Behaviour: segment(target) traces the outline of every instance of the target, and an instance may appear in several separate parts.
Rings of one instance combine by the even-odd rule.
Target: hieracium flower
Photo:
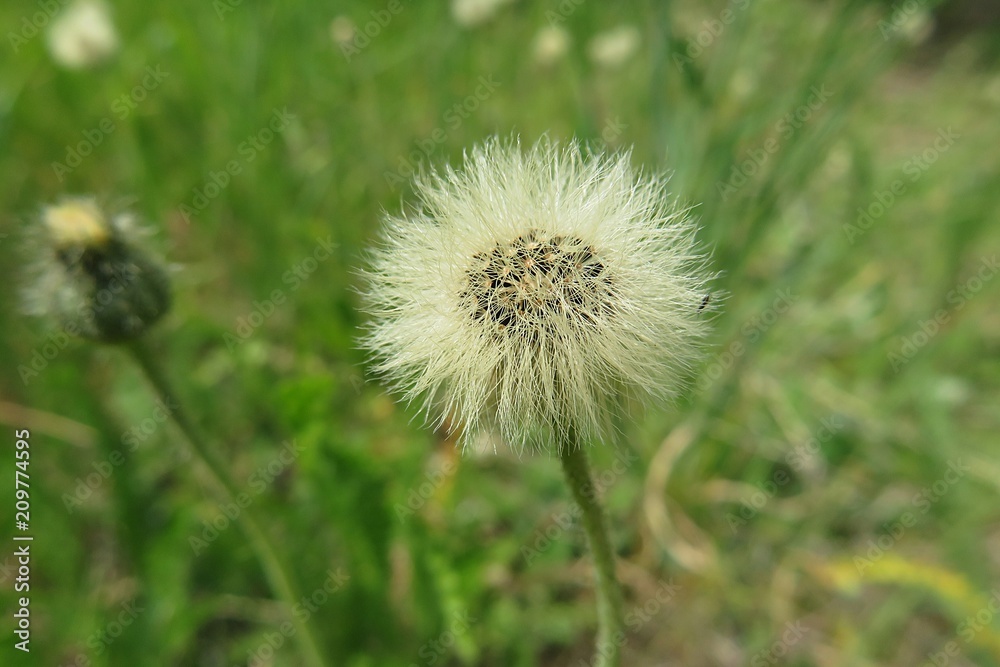
[[[704,262],[695,247],[693,222],[666,194],[664,180],[632,169],[628,152],[611,155],[587,152],[574,142],[565,147],[546,139],[525,150],[515,141],[493,140],[467,154],[463,168],[426,173],[415,182],[420,204],[406,214],[386,217],[382,243],[373,251],[365,296],[374,321],[362,342],[375,356],[375,368],[405,399],[419,402],[439,423],[462,428],[466,439],[484,428],[492,429],[515,448],[577,442],[609,436],[613,419],[629,397],[660,398],[672,395],[695,354],[707,324],[701,308],[705,294]]]
[[[168,310],[171,302],[169,282],[165,269],[138,245],[134,225],[128,215],[108,216],[92,200],[81,198],[46,207],[41,216],[42,225],[32,280],[26,294],[27,307],[30,313],[52,318],[66,333],[104,342],[120,342],[134,339],[143,333]]]
[[[105,343],[119,343],[133,358],[167,409],[166,413],[173,420],[216,486],[222,501],[232,505],[243,492],[224,458],[217,454],[183,403],[164,365],[165,348],[150,341],[146,331],[168,311],[171,301],[170,286],[166,271],[152,254],[140,249],[140,231],[129,214],[109,216],[90,198],[74,198],[43,209],[39,226],[33,280],[26,295],[29,312],[55,319],[63,328],[52,342],[78,335]],[[250,507],[232,519],[241,525],[274,593],[289,610],[301,599],[289,568]],[[303,664],[318,667],[325,665],[320,645],[306,619],[293,615],[293,631],[302,650]],[[39,373],[33,357],[31,366],[19,366],[23,382]],[[195,555],[208,543],[194,535],[188,538]]]

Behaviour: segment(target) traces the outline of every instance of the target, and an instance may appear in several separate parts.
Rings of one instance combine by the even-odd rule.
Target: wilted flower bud
[[[169,282],[164,268],[135,245],[128,216],[107,217],[94,202],[88,199],[73,199],[44,209],[42,216],[44,240],[34,282],[28,290],[28,309],[35,314],[50,316],[58,320],[67,333],[105,342],[123,342],[141,335],[170,308]]]

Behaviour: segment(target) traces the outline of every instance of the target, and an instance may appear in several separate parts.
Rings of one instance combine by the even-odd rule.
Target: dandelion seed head
[[[407,401],[416,401],[434,422],[461,429],[465,443],[487,428],[517,449],[561,441],[570,431],[584,438],[609,437],[613,418],[631,397],[650,399],[673,396],[696,354],[708,322],[699,308],[707,291],[703,257],[696,251],[692,220],[666,196],[663,179],[639,174],[630,166],[630,154],[591,154],[575,143],[564,146],[546,139],[525,150],[517,142],[494,139],[468,153],[461,170],[449,167],[417,178],[418,204],[413,210],[386,218],[382,241],[372,252],[364,298],[373,320],[361,343],[374,355],[374,370]]]

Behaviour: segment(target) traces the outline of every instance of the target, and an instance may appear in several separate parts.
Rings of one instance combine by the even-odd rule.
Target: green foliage
[[[54,65],[39,34],[0,59],[0,273],[0,421],[5,424],[0,490],[2,606],[13,610],[13,429],[31,428],[32,654],[13,651],[13,615],[1,619],[4,665],[236,665],[266,654],[285,618],[242,531],[230,524],[198,550],[191,544],[226,513],[173,423],[157,418],[155,397],[122,350],[56,340],[20,315],[17,281],[36,250],[27,230],[41,205],[71,194],[95,194],[113,208],[129,208],[152,228],[174,271],[174,309],[150,334],[184,397],[284,555],[305,596],[321,591],[333,572],[348,577],[308,613],[332,665],[575,665],[588,658],[594,625],[589,558],[555,459],[517,457],[491,442],[465,456],[367,377],[357,348],[359,268],[381,215],[410,203],[408,181],[421,162],[442,165],[490,134],[571,137],[616,149],[635,145],[635,163],[671,173],[671,188],[697,215],[718,276],[710,308],[717,332],[683,399],[624,426],[619,450],[638,455],[618,473],[613,448],[594,451],[626,586],[627,664],[919,665],[954,642],[966,662],[1000,662],[1000,618],[968,626],[996,594],[1000,331],[996,310],[999,190],[1000,92],[995,26],[938,40],[919,29],[942,6],[856,2],[510,3],[482,26],[462,27],[442,3],[350,3],[335,10],[312,3],[180,2],[156,5],[122,1],[113,6],[122,48],[108,64],[74,72]],[[618,67],[593,63],[587,42],[620,23],[637,27],[638,50]],[[533,56],[535,34],[557,19],[570,38],[567,54],[546,66]],[[132,602],[143,611],[99,652],[91,642]],[[330,36],[337,10],[363,30],[350,54]],[[43,3],[0,8],[3,30],[18,34]],[[302,665],[293,635],[260,664]],[[286,443],[296,444],[293,463],[275,464]]]

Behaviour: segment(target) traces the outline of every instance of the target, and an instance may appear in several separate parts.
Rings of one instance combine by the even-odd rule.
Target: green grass
[[[674,193],[694,208],[718,275],[716,333],[686,396],[625,426],[622,447],[635,458],[604,490],[631,616],[624,665],[920,665],[956,642],[949,664],[1000,664],[1000,618],[990,611],[975,631],[964,620],[982,611],[998,586],[1000,342],[997,271],[982,263],[1000,249],[999,81],[995,28],[913,45],[898,31],[883,40],[884,3],[735,3],[717,37],[702,22],[722,19],[722,3],[566,3],[571,46],[565,59],[547,69],[532,61],[530,42],[559,3],[513,3],[477,29],[459,28],[445,7],[409,1],[349,62],[329,37],[334,11],[313,3],[241,4],[221,17],[211,3],[114,4],[123,49],[103,68],[72,73],[54,66],[39,35],[0,59],[0,276],[0,421],[4,426],[0,505],[4,536],[0,564],[13,564],[13,430],[31,428],[32,653],[15,653],[11,612],[0,621],[4,665],[237,665],[270,640],[285,618],[243,533],[230,525],[195,556],[190,541],[221,515],[216,494],[173,424],[155,421],[155,396],[123,350],[73,342],[26,384],[18,371],[46,341],[44,329],[20,315],[16,281],[32,250],[22,238],[42,205],[68,194],[95,194],[111,205],[122,201],[152,228],[175,272],[175,308],[150,336],[192,410],[239,482],[255,492],[253,506],[307,594],[321,589],[331,571],[349,578],[309,615],[331,665],[576,665],[589,657],[595,625],[589,558],[580,526],[561,521],[570,504],[556,459],[487,453],[463,455],[365,376],[355,271],[383,210],[398,211],[411,196],[408,179],[392,176],[415,150],[434,166],[461,160],[462,151],[493,133],[580,139],[633,149],[636,165],[671,172]],[[635,56],[616,70],[598,68],[587,59],[587,40],[618,23],[638,26],[643,40]],[[105,118],[115,127],[62,181],[53,167]],[[87,640],[113,622],[131,600],[142,611],[100,655]],[[114,102],[141,83],[150,66],[168,73],[126,115]],[[107,461],[122,462],[69,512],[66,496]],[[241,170],[193,216],[197,193],[233,160]],[[244,340],[231,338],[277,289],[284,300]],[[295,117],[266,145],[243,144],[285,108]],[[5,36],[39,8],[25,3],[0,9]],[[482,86],[481,77],[497,82],[465,119],[453,111]],[[293,636],[265,664],[302,665]],[[303,449],[293,464],[265,472],[290,439]],[[959,136],[933,159],[915,163],[949,127]],[[335,242],[334,254],[305,275],[319,238]],[[15,609],[14,573],[0,572],[2,608]],[[381,5],[354,3],[342,11],[362,26]],[[892,194],[893,201],[862,230],[857,213]],[[754,174],[728,190],[734,165],[756,156]],[[612,470],[613,448],[592,452],[598,471]],[[122,437],[145,420],[150,432],[133,448]],[[922,344],[921,327],[941,309],[939,330]],[[970,469],[944,483],[948,464],[959,461]],[[701,33],[708,44],[696,58],[686,48]]]

